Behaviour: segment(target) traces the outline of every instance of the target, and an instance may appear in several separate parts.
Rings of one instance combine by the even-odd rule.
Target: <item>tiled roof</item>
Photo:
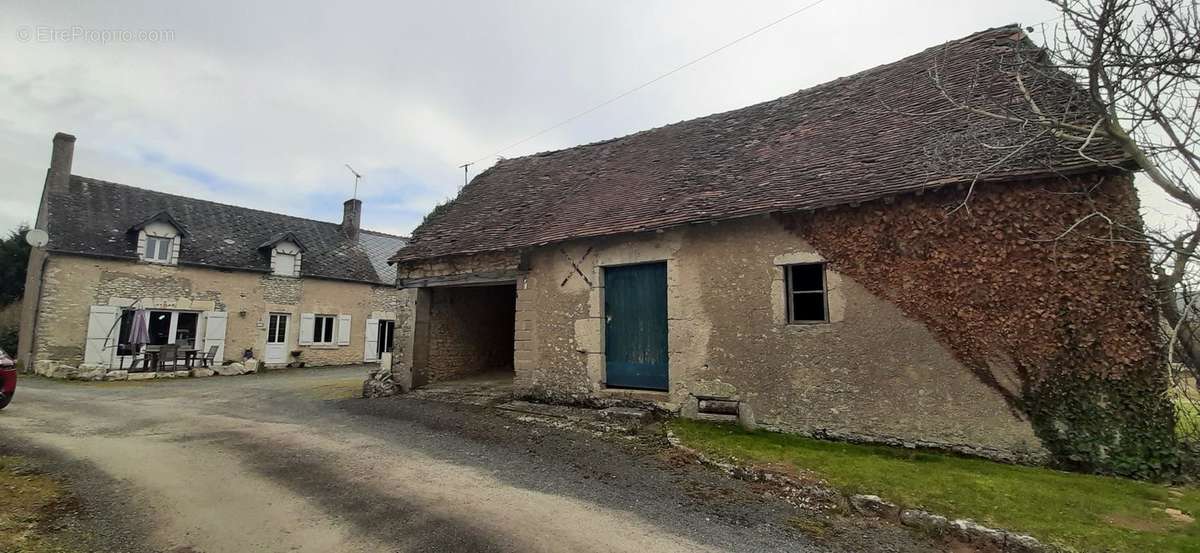
[[[266,272],[270,271],[270,255],[261,246],[289,233],[302,243],[305,250],[301,265],[302,276],[388,284],[395,283],[395,268],[387,264],[387,257],[406,245],[407,238],[363,230],[353,240],[343,233],[339,224],[296,217],[153,191],[120,184],[72,175],[66,187],[50,187],[46,193],[48,248],[53,251],[110,257],[136,259],[137,233],[131,229],[164,214],[188,232],[181,241],[179,263]]]
[[[947,91],[954,97],[979,99],[982,90],[1020,103],[1017,89],[1002,71],[1018,43],[1030,45],[1018,27],[1010,26],[976,33],[895,62],[759,104],[591,144],[502,161],[474,178],[451,203],[437,209],[413,234],[411,243],[392,258],[401,262],[443,256],[537,246],[575,238],[626,233],[769,212],[811,209],[867,201],[932,187],[971,181],[975,174],[1013,152],[1009,149],[980,147],[979,142],[1002,146],[1027,142],[1033,133],[1001,120],[955,111],[932,117],[929,112],[946,111],[951,105],[931,83],[929,72],[935,65]],[[1046,135],[986,173],[988,181],[1093,170],[1099,167]],[[1067,81],[1042,79],[1029,84],[1043,111],[1059,110],[1078,89]],[[1122,162],[1125,158],[1110,144],[1095,140],[1088,151],[1093,157]]]

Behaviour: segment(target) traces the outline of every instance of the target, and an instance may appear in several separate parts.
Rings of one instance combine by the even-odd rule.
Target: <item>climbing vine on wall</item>
[[[776,216],[785,226],[811,243],[838,270],[931,328],[973,373],[1005,398],[1016,416],[1027,418],[1059,466],[1076,470],[1146,477],[1163,476],[1175,467],[1174,415],[1166,395],[1167,385],[1155,326],[1157,318],[1150,280],[1149,250],[1128,240],[1130,233],[1093,216],[1064,235],[1069,227],[1097,212],[1126,227],[1141,228],[1136,194],[1126,174],[982,185],[973,193],[968,209],[947,212],[962,200],[963,191],[945,190],[903,198],[894,203]]]

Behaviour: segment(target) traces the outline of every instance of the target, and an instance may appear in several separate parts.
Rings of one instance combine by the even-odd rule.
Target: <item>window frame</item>
[[[338,337],[337,333],[338,315],[317,314],[313,314],[313,330],[312,345],[324,346],[335,345]],[[323,324],[323,320],[328,322],[328,324]],[[328,341],[323,339],[328,335]]]
[[[785,281],[786,323],[790,325],[817,325],[830,323],[828,279],[826,262],[811,262],[809,263],[798,263],[783,265]],[[823,319],[797,319],[795,315],[795,297],[800,294],[821,294]],[[819,266],[821,276],[821,286],[819,290],[795,290],[793,275],[793,268],[802,266]]]
[[[175,238],[147,235],[145,246],[142,257],[144,261],[148,262],[164,264],[169,264],[171,260]],[[161,256],[165,252],[165,258]]]

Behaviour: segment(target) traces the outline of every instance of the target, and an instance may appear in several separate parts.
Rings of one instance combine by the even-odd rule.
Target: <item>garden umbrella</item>
[[[148,312],[143,309],[138,309],[134,313],[131,326],[129,342],[133,345],[141,345],[148,344],[150,340],[148,333]]]

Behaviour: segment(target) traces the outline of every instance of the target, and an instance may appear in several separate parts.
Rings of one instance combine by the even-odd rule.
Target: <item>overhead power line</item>
[[[505,152],[543,135],[624,98],[636,92],[706,59],[720,52],[825,2],[827,0],[816,0],[783,16],[753,30],[702,55],[604,101],[594,105],[535,133],[510,144],[496,151],[492,154],[486,155],[469,163],[477,163]]]

